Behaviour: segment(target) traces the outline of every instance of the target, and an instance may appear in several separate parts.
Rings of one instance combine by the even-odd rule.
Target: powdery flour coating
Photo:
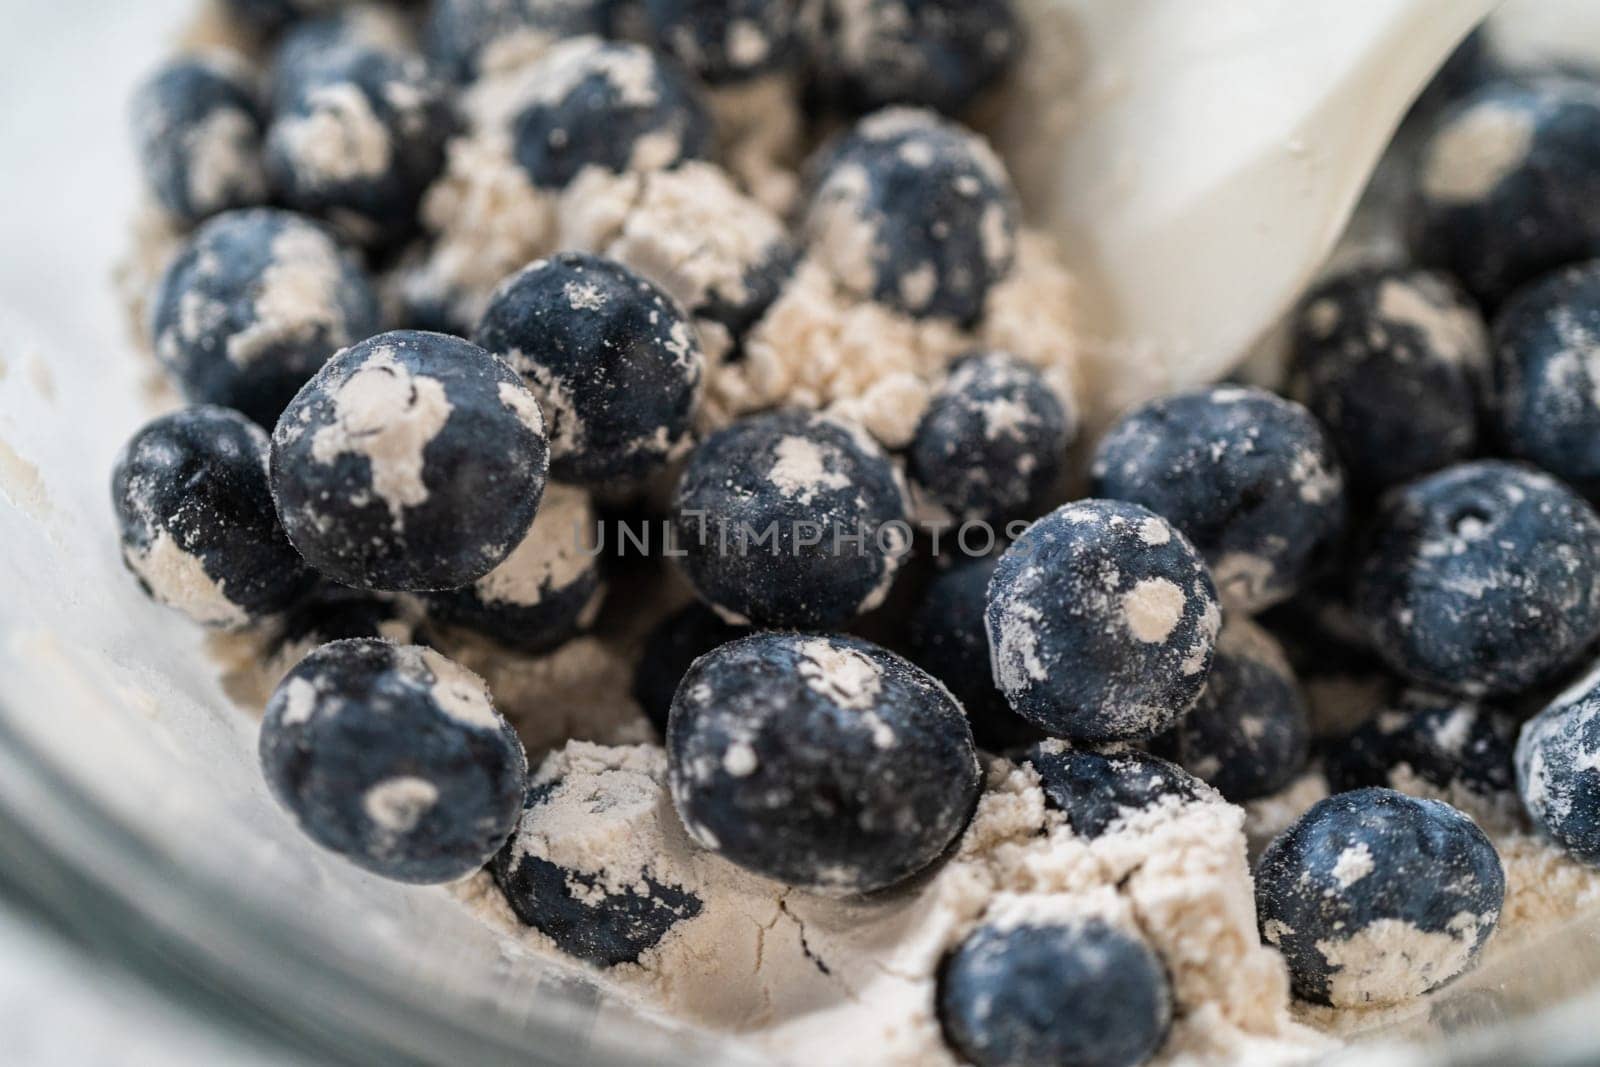
[[[337,350],[377,332],[380,311],[370,283],[360,265],[322,227],[296,214],[270,209],[248,209],[218,215],[202,226],[179,250],[160,279],[152,301],[149,324],[154,351],[192,402],[221,404],[238,410],[269,427],[298,390]]]
[[[1600,866],[1600,676],[1592,672],[1523,726],[1515,754],[1517,785],[1525,807],[1537,824],[1574,858],[1590,866]]]
[[[260,758],[271,791],[311,838],[368,870],[406,882],[437,883],[460,878],[478,869],[501,847],[514,826],[526,787],[527,761],[517,735],[495,709],[483,680],[429,649],[374,640],[348,640],[325,645],[311,653],[290,671],[269,700],[261,728]]]
[[[796,62],[797,0],[643,0],[646,16],[656,42],[709,84],[740,82]]]
[[[1388,497],[1368,539],[1368,554],[1357,576],[1356,607],[1374,636],[1375,650],[1392,668],[1418,685],[1468,696],[1514,694],[1551,679],[1573,664],[1600,634],[1600,517],[1581,499],[1553,478],[1518,465],[1488,460],[1454,467],[1404,487]]]
[[[309,383],[282,416],[273,434],[272,481],[277,510],[292,543],[322,574],[357,588],[391,591],[435,591],[460,587],[484,577],[511,554],[529,530],[545,487],[548,448],[538,404],[514,371],[489,353],[457,337],[398,330],[374,337],[340,353]]]
[[[1225,605],[1252,614],[1293,595],[1333,548],[1345,530],[1346,493],[1343,472],[1328,435],[1312,415],[1299,405],[1256,388],[1216,385],[1148,402],[1125,416],[1098,444],[1092,468],[1095,495],[1137,503],[1166,518],[1186,535],[1205,556]]]
[[[837,894],[873,892],[903,881],[931,864],[965,827],[978,793],[980,770],[963,709],[941,684],[902,658],[856,638],[762,633],[721,646],[698,660],[684,677],[672,705],[667,744],[674,803],[692,839],[742,867],[793,886]]]
[[[1207,681],[1221,618],[1215,587],[1203,561],[1184,536],[1164,520],[1137,505],[1089,499],[1067,505],[1039,520],[1005,552],[991,580],[986,620],[994,677],[1016,712],[1052,735],[1093,742],[1148,738],[1172,726],[1194,705]]]
[[[426,54],[447,76],[466,84],[483,75],[492,75],[534,60],[564,38],[588,35],[606,35],[611,28],[612,0],[433,0],[423,35]]]

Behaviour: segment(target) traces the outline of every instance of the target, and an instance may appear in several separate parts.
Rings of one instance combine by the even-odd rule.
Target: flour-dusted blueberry
[[[317,224],[292,213],[268,209],[250,209],[218,215],[200,228],[179,251],[161,279],[152,301],[151,328],[154,351],[190,401],[231,406],[270,428],[285,405],[335,351],[377,331],[380,312],[372,284],[356,260]]]
[[[1502,309],[1495,322],[1496,359],[1495,364],[1494,419],[1499,438],[1511,454],[1535,464],[1568,482],[1592,500],[1600,496],[1600,349],[1600,260],[1563,269],[1518,290]]]
[[[114,468],[111,485],[124,563],[152,598],[177,610],[205,626],[238,629],[288,608],[311,585],[312,577],[287,540],[273,510],[267,474],[268,441],[264,431],[235,411],[208,406],[185,409],[159,418],[142,427],[123,448]]]
[[[985,352],[965,356],[954,364],[919,423],[907,455],[909,476],[932,502],[960,521],[978,521],[1001,527],[1011,519],[1034,518],[1061,477],[1077,427],[1076,415],[1062,394],[1036,370],[1006,352]]]
[[[317,56],[278,73],[294,77],[275,91],[275,116],[266,136],[265,165],[275,188],[289,206],[322,217],[368,246],[394,247],[402,243],[415,228],[418,201],[443,167],[446,143],[454,124],[449,98],[421,55],[401,49],[372,47],[365,44],[339,44],[324,48]]]
[[[1098,751],[1071,748],[1057,740],[1048,740],[1030,748],[1023,758],[1038,773],[1047,803],[1064,814],[1076,835],[1092,840],[1116,829],[1120,824],[1154,810],[1197,802],[1217,802],[1218,794],[1177,764],[1133,748]]]
[[[807,221],[812,251],[849,290],[917,318],[942,318],[968,324],[980,317],[990,288],[1009,273],[1014,262],[1020,210],[1008,174],[988,145],[978,136],[925,110],[889,109],[862,120],[829,153],[822,166]]]
[[[1174,729],[1158,738],[1153,748],[1215,787],[1225,798],[1236,803],[1270,794],[1288,785],[1306,767],[1310,749],[1309,713],[1305,698],[1281,646],[1265,631],[1243,616],[1230,618],[1220,631],[1210,676],[1199,701]]]
[[[300,21],[285,32],[274,47],[271,58],[271,92],[274,109],[294,106],[299,88],[316,75],[317,68],[325,64],[336,68],[348,63],[351,50],[381,50],[403,55],[413,50],[413,39],[408,21],[396,8],[362,3],[337,9],[322,15]]]
[[[640,45],[582,37],[561,43],[517,75],[516,106],[508,109],[512,154],[537,189],[562,190],[588,166],[615,173],[665,170],[686,160],[706,158],[712,147],[712,125],[698,86],[678,65]]]
[[[799,0],[644,0],[645,10],[652,31],[658,43],[709,84],[740,82],[789,64],[793,58]]]
[[[301,660],[278,686],[268,704],[260,731],[260,758],[269,789],[311,839],[379,876],[412,883],[442,883],[473,873],[496,853],[515,827],[528,778],[526,756],[515,732],[495,709],[483,680],[430,649],[359,638],[324,645]]]
[[[1385,788],[1365,788],[1323,799],[1268,846],[1255,869],[1257,909],[1264,940],[1284,953],[1295,993],[1304,999],[1340,1007],[1390,1004],[1416,997],[1454,978],[1472,964],[1497,925],[1505,894],[1505,875],[1495,847],[1471,819],[1444,802],[1410,797]]]
[[[439,69],[458,82],[470,82],[485,74],[494,73],[528,60],[565,38],[590,35],[603,36],[609,33],[617,0],[432,0],[424,32],[425,51]]]
[[[826,628],[840,625],[884,602],[911,542],[905,490],[892,463],[875,443],[853,426],[808,412],[789,410],[748,417],[711,435],[695,449],[681,477],[674,499],[674,522],[680,561],[700,596],[731,621],[774,627]]]
[[[322,581],[286,612],[277,639],[277,650],[294,650],[293,660],[297,660],[316,647],[335,641],[361,638],[382,639],[404,645],[416,643],[419,613],[400,598],[379,595]]]
[[[656,471],[688,447],[705,362],[692,327],[680,308],[657,287],[616,262],[584,253],[566,252],[534,263],[500,284],[474,333],[477,343],[503,357],[522,374],[548,418],[553,477],[590,486],[637,480]]]
[[[1168,519],[1194,543],[1209,563],[1225,605],[1251,614],[1289,597],[1304,584],[1338,542],[1346,527],[1345,479],[1331,439],[1309,411],[1297,404],[1253,387],[1219,386],[1190,391],[1147,403],[1124,416],[1100,442],[1093,463],[1094,492],[1100,496],[1137,503]]]
[[[673,818],[665,803],[663,758],[659,750],[618,748],[596,751],[580,744],[549,755],[532,781],[518,828],[490,866],[492,875],[518,918],[547,936],[562,952],[603,968],[637,962],[676,927],[700,914],[703,902],[651,845],[658,835],[658,818]]]
[[[1450,271],[1487,306],[1494,306],[1521,284],[1560,266],[1600,255],[1600,84],[1573,78],[1550,77],[1497,81],[1484,86],[1441,115],[1424,148],[1409,209],[1411,250],[1418,262]]]
[[[218,51],[172,59],[143,83],[133,99],[132,120],[138,156],[146,185],[166,211],[181,222],[193,223],[225,210],[258,205],[269,197],[260,155],[264,121],[254,72],[237,55]]]
[[[1388,786],[1408,792],[1417,780],[1447,793],[1458,787],[1483,798],[1495,799],[1515,790],[1513,756],[1519,725],[1514,717],[1489,706],[1415,690],[1383,710],[1353,734],[1324,748],[1322,763],[1331,788],[1339,792],[1370,786]]]
[[[812,50],[814,91],[825,103],[843,111],[860,113],[895,104],[929,107],[952,115],[960,112],[1008,70],[1021,49],[1022,31],[1012,0],[820,0],[806,25]]]
[[[1600,868],[1600,676],[1591,671],[1522,726],[1514,754],[1517,787],[1528,815],[1559,845],[1580,862]]]
[[[946,1037],[964,1059],[980,1067],[1031,1067],[1069,1063],[1078,1067],[1135,1067],[1150,1060],[1164,1042],[1173,1014],[1173,993],[1162,961],[1133,925],[1098,915],[1054,914],[1049,905],[1032,906],[1025,899],[1004,899],[989,917],[962,941],[940,969],[937,991],[938,1014]]]
[[[1165,520],[1135,504],[1087,499],[1064,506],[1034,523],[1003,555],[990,583],[986,619],[994,676],[1015,711],[1053,736],[1096,742],[1149,738],[1173,726],[1196,702],[1205,686],[1222,617],[1214,585],[1202,558],[1185,537]]]
[[[1368,553],[1356,581],[1356,606],[1374,636],[1375,651],[1396,671],[1420,686],[1467,696],[1514,694],[1557,676],[1600,636],[1600,516],[1566,486],[1539,472],[1513,464],[1487,461],[1456,466],[1401,488],[1390,496],[1370,535]]]
[[[507,646],[534,653],[555,648],[592,624],[605,590],[599,569],[596,518],[587,492],[552,482],[546,489],[533,525],[507,558],[487,574],[466,587],[423,595],[430,618],[473,629]]]
[[[337,354],[295,398],[274,430],[271,467],[273,495],[290,540],[312,566],[344,585],[379,591],[436,591],[461,587],[484,577],[512,553],[529,530],[545,488],[548,449],[537,402],[513,370],[491,354],[457,337],[397,330],[374,337]]]
[[[964,828],[974,809],[980,784],[979,765],[965,714],[947,689],[912,664],[876,646],[850,637],[765,633],[724,645],[698,660],[683,679],[672,707],[667,743],[673,800],[691,838],[740,866],[791,885],[834,893],[866,893],[896,884],[932,864]]]
[[[1013,712],[994,680],[988,638],[984,622],[988,586],[999,559],[998,555],[979,559],[958,559],[926,586],[910,620],[909,637],[910,659],[942,681],[962,703],[979,746],[1000,753],[1041,739],[1042,731]]]
[[[681,680],[695,661],[715,648],[749,634],[748,628],[727,623],[712,609],[695,601],[664,619],[650,633],[636,665],[632,693],[647,717],[663,736],[666,732],[671,705]]]
[[[1490,348],[1488,332],[1477,308],[1452,280],[1439,273],[1404,268],[1365,268],[1342,274],[1319,285],[1302,302],[1295,317],[1290,391],[1323,422],[1340,454],[1352,487],[1370,494],[1474,456],[1480,444],[1480,417],[1489,376]]]

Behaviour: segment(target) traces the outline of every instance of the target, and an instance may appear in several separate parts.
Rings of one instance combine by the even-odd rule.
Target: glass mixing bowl
[[[129,89],[161,54],[194,0],[79,0],[58,4],[9,0],[0,55],[0,409],[0,878],[54,918],[164,986],[200,1002],[210,1017],[242,1019],[320,1058],[359,1063],[594,1063],[743,1062],[737,1044],[649,1017],[609,995],[581,972],[511,947],[440,891],[408,889],[371,877],[308,845],[270,799],[256,767],[254,722],[228,703],[199,633],[142,597],[120,567],[108,504],[107,473],[122,439],[148,415],[145,369],[134,356],[110,277],[125,247],[136,196],[123,121]],[[1397,1064],[1600,1062],[1599,920],[1575,923],[1468,976],[1376,1038]],[[1349,1053],[1371,1063],[1376,1046]]]

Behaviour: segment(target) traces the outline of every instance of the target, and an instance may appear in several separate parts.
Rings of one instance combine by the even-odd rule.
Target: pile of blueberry
[[[1093,451],[1090,498],[1059,505],[1076,413],[1039,372],[1004,351],[975,351],[954,362],[903,454],[891,454],[852,423],[795,408],[757,413],[702,437],[695,422],[707,366],[690,315],[648,277],[594,254],[555,252],[503,280],[469,338],[431,331],[421,309],[386,305],[375,279],[402,259],[457,124],[456,102],[521,39],[544,40],[551,76],[514,119],[515,157],[536,186],[566,187],[581,170],[667,169],[715,153],[706,88],[792,71],[816,122],[855,121],[818,155],[798,237],[852,295],[912,318],[970,326],[1014,263],[1020,211],[1003,166],[955,117],[1003,74],[1021,44],[1016,15],[1004,0],[647,0],[626,20],[611,1],[433,0],[416,46],[408,9],[289,0],[230,0],[226,7],[261,41],[262,69],[213,54],[176,59],[149,81],[135,106],[138,145],[150,191],[185,238],[151,300],[150,344],[191,406],[148,423],[129,441],[112,478],[123,558],[150,595],[204,625],[316,645],[277,686],[260,730],[268,785],[311,838],[381,876],[425,884],[462,878],[489,862],[524,923],[568,931],[576,920],[505,842],[551,787],[530,788],[523,748],[483,681],[435,650],[461,629],[525,653],[553,650],[595,622],[607,561],[568,552],[561,520],[667,482],[680,566],[702,601],[663,621],[643,647],[633,688],[664,740],[673,802],[692,841],[742,868],[815,893],[887,891],[937,864],[964,830],[981,793],[980,745],[1033,766],[1051,806],[1084,839],[1113,832],[1127,812],[1206,795],[1238,803],[1278,791],[1318,759],[1336,790],[1267,849],[1256,879],[1262,937],[1283,951],[1300,996],[1339,1005],[1422,994],[1466,969],[1496,926],[1505,882],[1493,844],[1461,811],[1392,789],[1417,782],[1494,799],[1518,791],[1530,817],[1580,861],[1600,863],[1600,685],[1586,679],[1550,703],[1600,638],[1600,259],[1600,88],[1556,76],[1489,80],[1435,117],[1411,203],[1413,265],[1367,267],[1326,281],[1296,313],[1290,398],[1232,383],[1161,398],[1126,413]],[[975,1064],[1140,1063],[1159,1048],[1174,1008],[1163,962],[1130,924],[1085,918],[983,923],[945,961],[937,1000],[949,1042]],[[1405,695],[1346,737],[1317,730],[1299,679],[1333,653],[1307,619],[1352,619],[1341,639]],[[1006,525],[1000,553],[964,560],[912,528],[915,500],[959,520]],[[638,933],[637,900],[621,896],[615,926]],[[669,926],[698,912],[684,902],[648,919]],[[585,933],[584,959],[623,959]]]

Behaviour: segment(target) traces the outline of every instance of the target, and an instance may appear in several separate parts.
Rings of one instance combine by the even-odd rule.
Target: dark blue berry
[[[1600,687],[1591,673],[1523,725],[1515,751],[1516,784],[1524,805],[1533,820],[1570,855],[1589,866],[1600,866]]]
[[[398,330],[371,338],[340,353],[308,384],[285,411],[273,435],[272,484],[278,512],[291,541],[313,567],[344,585],[379,591],[433,591],[457,588],[482,578],[507,558],[527,533],[544,491],[548,450],[537,403],[513,370],[489,353],[457,337]]]
[[[222,0],[222,5],[228,14],[256,32],[265,33],[274,33],[303,18],[343,6],[352,0]]]
[[[609,32],[616,0],[433,0],[424,33],[425,51],[441,70],[458,82],[467,82],[522,60],[561,39],[586,35],[604,35]]]
[[[1492,708],[1423,692],[1411,692],[1393,707],[1385,708],[1352,735],[1329,746],[1323,753],[1323,766],[1331,788],[1337,793],[1368,786],[1388,786],[1403,790],[1408,774],[1443,791],[1457,786],[1487,799],[1505,795],[1514,789],[1513,753],[1518,731],[1517,719]]]
[[[323,581],[285,613],[277,644],[278,650],[293,650],[295,661],[312,649],[329,642],[360,638],[383,639],[399,644],[416,644],[417,615],[397,598],[381,596]]]
[[[1065,815],[1075,834],[1086,839],[1096,839],[1126,820],[1164,805],[1213,800],[1217,795],[1182,767],[1134,748],[1100,752],[1069,748],[1059,741],[1047,741],[1030,748],[1023,759],[1038,772],[1046,801]]]
[[[184,223],[195,223],[221,211],[261,204],[269,195],[260,157],[264,120],[253,73],[237,57],[225,52],[181,57],[168,62],[142,85],[133,100],[132,119],[140,165],[148,188],[167,212]]]
[[[1194,547],[1167,522],[1138,505],[1088,499],[1064,506],[1035,523],[1003,555],[990,584],[986,622],[995,678],[1015,711],[1051,735],[1093,742],[1148,738],[1173,726],[1195,703],[1206,684],[1221,616],[1212,579]]]
[[[835,893],[866,893],[896,884],[932,864],[964,828],[976,802],[981,777],[971,734],[961,707],[939,683],[905,660],[871,644],[849,637],[767,633],[725,644],[698,660],[684,677],[672,707],[667,743],[673,800],[692,839],[742,867],[792,885]]]
[[[672,701],[683,677],[697,659],[716,648],[749,633],[748,628],[729,625],[711,609],[697,601],[662,620],[649,634],[636,666],[632,693],[647,717],[661,734],[665,735]]]
[[[281,682],[268,703],[260,734],[260,756],[267,784],[312,840],[374,873],[404,882],[439,883],[469,875],[492,857],[511,833],[521,807],[527,771],[526,757],[514,731],[496,711],[482,680],[431,650],[373,640],[345,640],[325,645],[306,656]]]
[[[411,50],[407,23],[394,8],[358,4],[300,21],[285,32],[273,49],[271,63],[271,92],[274,110],[294,107],[299,87],[317,76],[318,68],[325,65],[336,70],[349,63],[351,51],[378,50],[403,55]]]
[[[1334,738],[1346,736],[1400,694],[1401,684],[1373,649],[1371,635],[1351,604],[1349,582],[1342,575],[1316,583],[1261,615],[1258,620],[1280,641],[1307,700],[1313,737]]]
[[[644,0],[646,14],[657,42],[693,72],[710,84],[738,82],[787,65],[793,58],[798,3],[794,0]]]
[[[1369,788],[1339,794],[1319,802],[1266,848],[1256,870],[1257,909],[1264,939],[1283,953],[1298,997],[1341,1007],[1397,1003],[1444,984],[1470,966],[1497,925],[1505,893],[1505,875],[1493,844],[1469,818],[1443,802],[1409,797],[1389,789]]]

